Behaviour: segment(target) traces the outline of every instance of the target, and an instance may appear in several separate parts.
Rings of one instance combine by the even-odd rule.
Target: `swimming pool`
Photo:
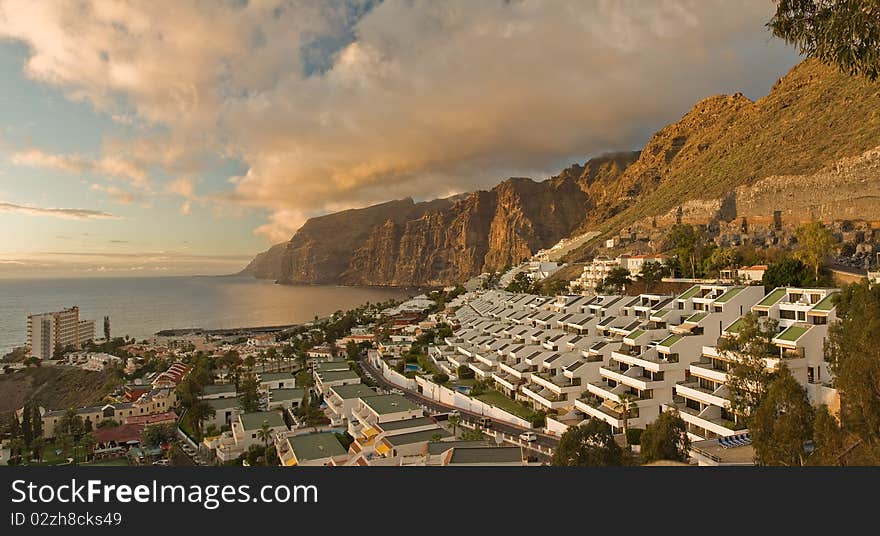
[[[420,366],[416,364],[407,364],[406,363],[405,368],[406,371],[419,372],[422,370]]]

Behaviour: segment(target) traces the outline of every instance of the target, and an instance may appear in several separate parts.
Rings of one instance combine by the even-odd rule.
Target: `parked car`
[[[519,437],[520,440],[528,442],[532,442],[537,440],[537,434],[534,432],[528,431],[520,434]]]
[[[153,462],[152,465],[157,466],[168,466],[169,464],[169,460],[167,459],[160,459]]]

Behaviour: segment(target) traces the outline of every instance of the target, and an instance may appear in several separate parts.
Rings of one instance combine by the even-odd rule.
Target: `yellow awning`
[[[296,466],[298,462],[295,456],[294,456],[287,460],[285,464],[285,465],[289,467],[290,466]]]
[[[381,443],[377,446],[376,451],[377,453],[383,456],[391,451],[391,448],[384,443]]]
[[[364,437],[369,439],[378,435],[378,431],[372,427],[368,427],[363,430],[363,433]]]

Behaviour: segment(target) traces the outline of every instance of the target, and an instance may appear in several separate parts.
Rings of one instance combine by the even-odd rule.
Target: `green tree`
[[[690,275],[692,279],[698,276],[696,270],[698,258],[701,258],[703,246],[704,238],[702,231],[689,224],[675,224],[670,231],[667,240],[667,249],[672,251],[677,260],[681,273],[684,274],[686,268],[690,267]]]
[[[238,396],[242,410],[246,413],[250,413],[258,411],[261,405],[261,398],[259,392],[259,384],[255,375],[251,373],[246,375],[241,381]]]
[[[771,292],[774,288],[791,286],[796,287],[807,286],[811,279],[809,269],[802,261],[791,257],[787,257],[769,265],[762,278],[762,283],[766,292]]]
[[[668,273],[668,269],[665,265],[658,262],[647,262],[643,264],[641,271],[640,271],[636,278],[639,282],[644,283],[644,292],[647,293],[651,285],[659,283]]]
[[[460,379],[473,379],[475,376],[475,372],[469,366],[462,364],[457,369],[457,374]]]
[[[264,420],[260,428],[257,432],[259,440],[263,441],[264,445],[264,462],[267,467],[269,464],[269,441],[273,439],[273,435],[268,420]]]
[[[631,393],[627,392],[619,394],[622,425],[622,429],[624,440],[624,445],[627,450],[629,450],[630,446],[628,442],[628,429],[629,431],[628,423],[631,413],[631,411],[637,407],[637,397]]]
[[[669,460],[683,462],[687,462],[689,457],[690,441],[688,437],[686,424],[675,410],[661,413],[657,419],[646,427],[640,438],[641,457],[644,464],[660,460]]]
[[[439,374],[434,374],[432,377],[432,381],[435,383],[442,385],[448,382],[450,378],[447,374],[443,373],[437,373]]]
[[[749,421],[749,427],[757,463],[761,465],[783,465],[787,466],[804,465],[806,458],[806,443],[812,436],[814,424],[814,412],[805,389],[798,383],[787,368],[783,366],[767,390],[767,394]]]
[[[525,293],[527,294],[534,293],[534,289],[532,280],[526,272],[518,272],[506,288],[507,292],[518,293]]]
[[[173,423],[153,425],[145,427],[142,433],[141,440],[142,444],[149,447],[156,447],[164,444],[168,444],[173,442],[177,435],[176,427]]]
[[[734,357],[733,364],[727,372],[728,379],[727,384],[732,411],[737,416],[747,420],[766,397],[767,387],[774,376],[766,365],[765,359],[773,355],[778,349],[771,341],[778,331],[778,322],[774,319],[758,316],[751,312],[742,316],[737,332],[732,336],[723,337],[718,346],[719,350]]]
[[[448,417],[448,421],[451,427],[452,427],[452,431],[453,435],[455,435],[461,418],[459,414],[453,414]]]
[[[799,227],[796,231],[796,236],[798,243],[798,247],[795,253],[795,257],[813,269],[814,280],[818,281],[822,265],[830,253],[836,242],[830,230],[824,226],[821,222],[815,221]]]
[[[614,293],[620,293],[624,291],[626,287],[633,283],[629,272],[626,268],[618,267],[609,271],[604,280],[600,283],[599,287],[605,292]]]
[[[845,433],[841,428],[837,420],[829,411],[825,404],[816,409],[813,430],[814,449],[809,458],[809,465],[815,465],[828,466],[841,465],[840,458],[845,449]]]
[[[826,358],[834,378],[834,386],[839,390],[841,398],[841,420],[844,427],[870,445],[880,445],[880,375],[880,345],[876,342],[880,328],[880,285],[872,286],[866,281],[843,288],[835,298],[838,321],[829,326],[828,339],[826,346]]]
[[[619,466],[627,464],[627,456],[625,452],[614,440],[611,428],[607,423],[591,418],[586,424],[571,427],[561,436],[559,444],[554,453],[551,464],[555,466]]]
[[[842,72],[866,77],[875,81],[880,75],[880,0],[777,0],[777,10],[767,25],[774,35],[797,47],[800,53],[838,67]]]

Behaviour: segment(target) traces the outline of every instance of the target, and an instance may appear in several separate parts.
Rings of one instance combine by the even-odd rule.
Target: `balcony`
[[[727,383],[728,378],[727,373],[727,369],[714,366],[712,360],[703,358],[698,362],[691,365],[689,369],[692,375],[724,384]]]
[[[675,389],[676,394],[705,404],[719,407],[730,408],[730,403],[728,398],[729,391],[726,385],[721,385],[715,389],[709,389],[701,386],[699,382],[692,382],[676,384]]]
[[[549,409],[558,409],[564,407],[569,404],[567,398],[563,396],[559,396],[547,389],[543,389],[539,391],[532,385],[524,386],[522,388],[522,393],[539,404]]]
[[[745,431],[747,427],[743,424],[721,417],[721,412],[719,406],[710,406],[700,410],[689,407],[682,402],[675,402],[668,404],[664,404],[664,410],[672,408],[677,409],[681,417],[688,425],[688,432],[703,439],[711,439],[713,435],[723,437],[731,436]]]
[[[591,417],[601,420],[618,429],[623,428],[623,417],[622,412],[618,403],[594,397],[580,398],[575,403],[575,408]],[[635,427],[640,423],[639,419],[638,408],[629,409],[627,423],[629,427]]]

